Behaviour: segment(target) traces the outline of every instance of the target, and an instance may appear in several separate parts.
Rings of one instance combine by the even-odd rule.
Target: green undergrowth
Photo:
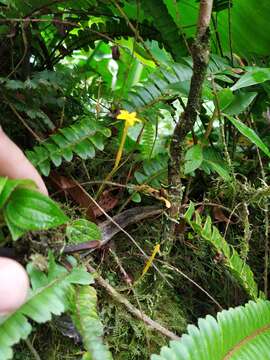
[[[28,338],[42,359],[51,360],[66,360],[75,359],[73,360],[81,359],[82,353],[80,346],[75,344],[73,340],[63,336],[57,328],[53,322],[51,324],[47,324],[37,327],[35,335]],[[14,360],[33,360],[33,355],[25,343],[22,342],[14,348]]]
[[[206,290],[225,308],[236,305],[245,301],[245,295],[228,273],[224,271],[223,263],[215,263],[214,259],[215,255],[207,244],[201,242],[196,237],[180,241],[172,247],[170,261],[166,262],[165,245],[161,243],[161,254],[156,256],[156,265],[162,274],[162,278],[152,266],[140,281],[136,282],[141,275],[145,264],[145,260],[137,248],[122,234],[118,234],[113,241],[112,247],[123,267],[135,283],[132,289],[124,282],[123,277],[113,255],[107,250],[94,253],[93,260],[104,278],[120,293],[128,299],[136,308],[140,309],[153,319],[180,336],[185,330],[188,323],[195,323],[197,318],[210,313],[215,314],[218,308],[203,292],[177,272],[169,269],[168,264],[172,265],[180,270]],[[145,324],[128,313],[124,307],[111,299],[107,292],[97,286],[99,313],[104,326],[105,339],[116,360],[144,360],[149,359],[150,355],[159,351],[160,347],[166,344],[169,339],[150,329]],[[75,345],[72,339],[64,337],[54,322],[50,325],[37,326],[38,336],[32,339],[34,347],[43,359],[77,359],[77,354],[81,354],[82,349],[79,344]],[[153,223],[148,220],[128,228],[129,232],[149,256],[152,252],[155,244],[161,242],[161,231],[164,219],[161,217]],[[17,360],[32,358],[23,342],[16,349]],[[70,209],[70,214],[74,214],[74,209]]]

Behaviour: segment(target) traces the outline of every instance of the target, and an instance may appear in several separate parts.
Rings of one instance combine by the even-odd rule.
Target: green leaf
[[[20,341],[20,339],[26,339],[32,330],[32,327],[28,319],[30,319],[39,323],[43,323],[52,319],[52,315],[59,315],[67,309],[68,299],[70,296],[73,282],[77,284],[79,275],[75,273],[79,271],[82,276],[82,270],[74,269],[70,273],[64,268],[58,266],[61,271],[53,276],[49,271],[48,277],[39,270],[34,268],[33,265],[28,265],[29,273],[32,283],[36,285],[35,290],[31,290],[28,298],[25,304],[14,313],[4,317],[0,317],[0,348],[1,360],[5,360],[12,359],[13,354],[12,350],[12,346]]]
[[[230,181],[231,178],[229,173],[227,169],[220,164],[214,161],[206,160],[203,161],[209,166],[211,170],[216,172],[226,181]]]
[[[243,88],[253,85],[265,82],[265,81],[270,80],[270,68],[250,68],[231,88],[232,92],[233,91]]]
[[[75,268],[73,268],[72,272],[68,275],[67,279],[70,283],[74,284],[83,285],[89,285],[94,283],[94,279],[92,274],[88,272],[87,271],[85,267],[81,266]]]
[[[101,230],[100,229],[96,224],[85,219],[80,219],[72,221],[70,224],[69,223],[66,229],[66,234],[68,238],[71,243],[78,243],[85,242],[93,240],[101,240],[102,238]]]
[[[3,209],[4,218],[8,226],[14,240],[17,240],[20,235],[26,231],[37,230],[44,230],[61,225],[67,222],[68,218],[53,200],[37,191],[17,187],[11,194],[7,203]]]
[[[225,115],[230,121],[238,130],[240,133],[246,137],[255,145],[261,150],[269,157],[270,157],[270,152],[268,148],[260,138],[255,132],[254,130],[250,128],[239,120],[231,116]]]
[[[75,304],[73,306],[72,316],[74,320],[76,326],[80,332],[82,336],[84,345],[89,354],[89,357],[93,360],[113,360],[112,356],[106,345],[104,345],[102,340],[103,332],[103,327],[97,313],[97,297],[95,289],[92,287],[87,286],[78,288],[75,294],[74,299]]]
[[[186,152],[185,159],[185,170],[184,168],[185,174],[186,174],[190,173],[194,171],[199,168],[203,160],[203,154],[201,145],[197,144],[193,146]]]
[[[265,300],[258,300],[257,302],[251,301],[244,306],[240,306],[219,312],[216,320],[213,316],[208,315],[203,319],[199,319],[197,327],[189,325],[187,329],[187,333],[182,336],[180,340],[176,341],[171,341],[169,347],[165,346],[161,349],[160,356],[152,355],[151,360],[223,360],[227,359],[236,360],[249,360],[260,359],[265,360],[269,359],[270,325],[270,302]]]
[[[198,212],[195,212],[195,220],[192,220],[192,216],[194,212],[194,204],[191,202],[187,211],[184,216],[185,219],[192,229],[196,233],[202,238],[210,243],[214,247],[215,251],[224,255],[225,260],[224,265],[229,268],[233,276],[237,278],[251,298],[256,299],[258,296],[258,288],[254,278],[254,274],[248,264],[245,263],[234,248],[228,244],[222,235],[216,227],[212,225],[212,219],[208,216],[204,224],[200,215]]]
[[[225,181],[230,181],[231,179],[229,170],[227,165],[221,157],[218,152],[211,148],[203,148],[203,161],[201,165],[201,168],[205,171],[210,173],[210,171],[214,171],[218,173]]]
[[[134,192],[132,195],[131,200],[136,203],[140,203],[142,199],[141,200],[141,196],[138,192]]]
[[[36,184],[31,180],[15,180],[11,179],[3,178],[0,177],[0,182],[1,180],[0,187],[0,209],[4,206],[15,189],[19,187],[24,188],[36,188]]]
[[[104,146],[104,136],[108,137],[111,133],[109,129],[94,119],[86,117],[81,120],[66,128],[59,129],[58,133],[52,135],[38,146],[35,146],[32,151],[27,151],[26,153],[29,159],[33,164],[36,167],[40,170],[43,175],[48,176],[50,172],[50,161],[56,166],[60,166],[64,157],[65,161],[71,161],[73,157],[73,153],[75,153],[83,159],[93,158],[95,155],[95,147],[98,149],[103,150]]]
[[[223,112],[227,114],[228,115],[238,115],[247,109],[247,108],[253,101],[257,95],[257,93],[253,92],[239,92],[233,96],[233,100],[232,101],[227,107],[223,109]]]
[[[228,88],[227,88],[220,90],[217,94],[217,95],[219,103],[219,107],[221,111],[227,107],[229,105],[230,105],[234,98],[234,96],[232,90]]]

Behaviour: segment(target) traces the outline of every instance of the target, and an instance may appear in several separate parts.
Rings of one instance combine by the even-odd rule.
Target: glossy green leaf
[[[257,93],[253,92],[240,92],[236,94],[235,93],[231,102],[228,106],[223,109],[223,112],[227,114],[228,115],[234,115],[236,116],[245,111],[248,107],[253,101],[257,95]]]
[[[12,194],[18,187],[25,188],[31,188],[35,189],[36,187],[35,183],[31,180],[16,180],[4,178],[0,177],[0,209],[2,208],[9,199]]]
[[[236,84],[231,87],[232,92],[233,91],[250,86],[257,84],[262,83],[268,80],[270,80],[270,68],[250,68],[236,83]]]
[[[234,96],[232,90],[227,88],[223,88],[225,89],[220,90],[217,94],[219,104],[219,108],[221,111],[230,105],[234,98]]]
[[[256,133],[253,129],[249,128],[249,127],[239,120],[231,116],[226,115],[226,116],[233,125],[237,128],[240,133],[246,137],[255,145],[261,150],[269,157],[270,157],[270,152],[268,148]]]
[[[58,206],[56,203],[46,196],[37,191],[21,188],[17,188],[11,194],[8,201],[3,210],[4,217],[14,240],[17,240],[18,238],[23,232],[33,230],[44,230],[64,224],[68,221],[67,217]]]
[[[185,174],[186,174],[190,173],[194,171],[199,168],[203,160],[203,154],[201,145],[198,144],[193,146],[186,152],[185,159],[185,170],[184,168]]]
[[[8,360],[13,358],[12,346],[19,342],[20,339],[26,339],[32,330],[32,326],[29,320],[35,321],[39,323],[43,323],[51,320],[53,315],[59,315],[67,309],[68,303],[68,298],[70,297],[72,288],[71,289],[72,284],[80,283],[80,278],[83,277],[86,284],[86,276],[88,276],[88,284],[94,281],[92,275],[81,268],[72,270],[70,273],[64,268],[58,265],[58,269],[62,270],[52,276],[50,268],[47,276],[39,270],[34,268],[32,263],[28,268],[31,281],[33,284],[32,276],[35,278],[34,283],[36,284],[34,290],[30,291],[28,298],[25,304],[20,307],[16,312],[5,317],[0,317],[0,348],[1,360]]]

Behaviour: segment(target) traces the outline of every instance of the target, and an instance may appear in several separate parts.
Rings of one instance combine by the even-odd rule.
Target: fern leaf
[[[244,262],[234,248],[228,244],[224,238],[219,231],[217,227],[213,226],[210,216],[207,217],[205,223],[203,224],[200,214],[197,212],[195,212],[195,220],[192,220],[192,216],[194,212],[195,208],[192,202],[184,216],[184,217],[188,224],[190,225],[194,232],[210,243],[214,247],[216,251],[222,253],[225,257],[225,264],[231,271],[233,276],[235,276],[239,281],[251,298],[256,299],[258,296],[258,288],[256,283],[254,279],[254,275],[249,265]]]
[[[220,312],[217,316],[217,319],[209,315],[203,319],[199,319],[197,327],[189,325],[187,329],[187,334],[183,335],[179,341],[171,341],[169,347],[163,347],[159,356],[157,355],[152,355],[151,360],[222,360],[238,360],[270,359],[269,352],[270,330],[270,302],[261,299],[256,302],[250,301],[248,304]]]
[[[140,112],[152,106],[156,103],[178,96],[179,96],[179,93],[185,96],[188,96],[189,85],[192,74],[192,68],[190,64],[171,63],[170,68],[162,68],[157,70],[150,75],[147,80],[133,87],[131,91],[127,94],[127,98],[123,102],[122,107],[130,111],[135,111]]]
[[[155,141],[155,131],[153,125],[149,122],[147,122],[144,127],[144,130],[142,136],[140,145],[142,146],[142,153],[143,157],[147,159],[151,158]]]
[[[94,360],[112,360],[112,356],[106,345],[104,345],[102,339],[103,331],[103,327],[101,322],[98,316],[96,307],[97,305],[97,297],[95,289],[93,287],[85,286],[86,287],[81,287],[76,291],[75,298],[75,307],[73,311],[73,318],[77,327],[80,332],[82,336],[84,345],[87,351],[85,357]]]
[[[34,147],[32,151],[27,151],[27,155],[30,160],[40,171],[43,175],[48,176],[50,171],[50,161],[56,166],[60,166],[64,157],[65,161],[71,161],[73,157],[73,153],[75,153],[83,159],[92,158],[95,156],[95,148],[102,150],[104,147],[104,136],[110,136],[110,130],[97,123],[94,119],[85,118],[77,123],[66,128],[60,129],[58,133],[52,135],[45,141],[41,145]]]
[[[12,348],[14,344],[18,343],[20,339],[26,339],[31,332],[32,328],[29,319],[33,320],[39,323],[43,323],[51,320],[52,315],[59,315],[65,311],[68,303],[67,298],[70,293],[72,284],[90,283],[94,280],[91,275],[87,273],[82,269],[76,268],[70,273],[65,269],[55,264],[52,258],[48,276],[33,267],[33,263],[28,265],[28,271],[30,275],[33,288],[27,301],[18,311],[8,316],[0,318],[0,348],[1,360],[6,360],[11,359],[13,355]]]
[[[186,97],[188,96],[191,77],[192,75],[192,61],[190,57],[182,58],[181,63],[172,63],[166,68],[161,67],[149,75],[147,79],[141,83],[134,86],[122,102],[122,108],[132,112],[132,111],[141,112],[151,107],[158,102],[163,101],[181,96]],[[223,71],[228,70],[229,66],[222,58],[216,55],[212,55],[208,67],[208,73],[214,75],[223,74]]]
[[[163,181],[165,182],[167,178],[167,166],[168,156],[166,155],[160,155],[155,158],[150,160],[147,160],[143,162],[143,172],[141,171],[136,171],[134,175],[136,179],[136,181],[140,184],[148,184],[156,188],[160,188],[161,186],[161,182]]]

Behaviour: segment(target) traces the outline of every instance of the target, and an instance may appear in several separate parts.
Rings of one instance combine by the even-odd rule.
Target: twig
[[[265,234],[264,232],[265,238],[264,261],[264,276],[263,274],[264,282],[264,292],[267,298],[268,296],[268,280],[269,260],[269,205],[267,199],[264,199],[265,220]],[[258,147],[256,147],[259,162],[263,181],[266,185],[267,181],[266,176],[264,169],[262,159],[260,153],[260,151]],[[251,119],[251,123],[254,127],[254,122],[252,116]]]
[[[33,23],[43,23],[41,22],[49,23],[65,25],[69,25],[73,27],[81,27],[78,24],[70,21],[67,21],[59,19],[48,19],[30,18],[7,18],[5,19],[0,19],[0,23],[15,22],[23,22],[27,24],[32,22]]]
[[[213,301],[213,303],[215,303],[219,309],[219,310],[223,310],[222,306],[218,303],[218,301],[213,298],[207,291],[196,282],[180,270],[172,265],[168,264],[167,263],[160,260],[156,260],[159,262],[160,262],[164,263],[167,268],[171,270],[175,271],[181,275],[186,279],[189,281],[199,289]]]
[[[36,360],[41,360],[40,356],[39,355],[28,338],[25,341],[26,344],[32,354],[35,359]]]
[[[180,338],[175,334],[158,323],[139,310],[128,301],[125,297],[120,294],[104,279],[99,275],[98,274],[95,278],[96,282],[108,292],[112,297],[115,300],[119,303],[125,306],[125,307],[128,311],[130,313],[136,317],[141,320],[146,324],[152,329],[157,331],[163,335],[173,340],[179,340]],[[86,265],[88,271],[92,273],[96,273],[96,270],[90,265]]]
[[[141,43],[147,53],[155,64],[155,65],[159,67],[160,65],[158,61],[155,58],[149,49],[146,45],[143,39],[140,35],[137,30],[130,21],[128,17],[124,11],[120,6],[117,1],[118,0],[113,0],[112,2],[118,10],[125,20],[126,20],[127,24],[133,32],[136,37]]]
[[[7,79],[11,77],[17,70],[23,62],[25,58],[27,55],[28,47],[28,43],[27,38],[23,25],[21,27],[22,33],[22,37],[24,46],[24,50],[23,55],[12,71],[6,76]]]
[[[5,96],[4,97],[4,98],[7,103],[12,111],[16,116],[22,123],[26,129],[30,132],[37,141],[41,142],[41,138],[36,134],[26,122],[23,118],[18,112],[15,107],[11,104]]]

